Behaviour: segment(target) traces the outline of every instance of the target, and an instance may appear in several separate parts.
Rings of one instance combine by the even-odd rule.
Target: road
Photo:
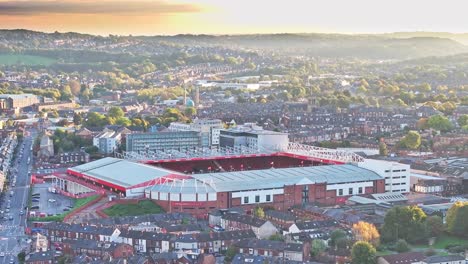
[[[33,143],[36,134],[32,132],[31,136],[24,137],[23,141],[19,146],[15,161],[10,173],[8,189],[3,199],[1,209],[4,213],[4,219],[2,219],[0,231],[0,252],[4,252],[5,256],[0,258],[0,263],[18,263],[16,256],[23,248],[27,247],[26,239],[24,232],[27,220],[25,206],[28,206],[28,197],[30,186],[30,173],[33,162],[31,147]],[[7,213],[8,204],[10,208]]]

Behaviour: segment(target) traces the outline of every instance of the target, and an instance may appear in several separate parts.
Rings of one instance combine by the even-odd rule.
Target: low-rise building
[[[310,243],[306,242],[302,244],[296,243],[288,243],[280,241],[264,240],[252,239],[250,240],[241,241],[235,244],[235,246],[240,254],[247,254],[257,256],[259,255],[271,257],[282,257],[282,258],[294,261],[308,261],[310,258]]]
[[[233,214],[225,214],[221,219],[221,227],[228,231],[237,230],[252,230],[256,234],[257,238],[265,239],[278,232],[277,228],[273,225],[270,221],[254,217],[249,215]]]
[[[54,259],[54,253],[51,251],[48,251],[44,252],[38,252],[32,253],[26,256],[25,261],[24,263],[29,264],[51,264],[56,263]]]

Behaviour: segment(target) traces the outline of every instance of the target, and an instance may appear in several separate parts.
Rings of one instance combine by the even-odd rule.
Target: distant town
[[[468,65],[466,45],[440,38],[395,38],[379,35],[368,46],[356,45],[367,41],[364,36],[313,35],[165,36],[148,37],[114,36],[105,37],[71,33],[45,33],[23,30],[0,30],[0,263],[96,263],[187,264],[242,263],[465,264],[468,258],[468,146]]]

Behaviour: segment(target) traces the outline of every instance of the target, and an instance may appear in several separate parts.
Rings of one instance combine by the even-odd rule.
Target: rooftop
[[[301,185],[326,182],[330,184],[335,184],[353,181],[354,182],[379,180],[382,179],[378,174],[369,170],[352,165],[330,165],[326,166],[318,166],[290,168],[243,171],[214,173],[200,174],[195,174],[191,177],[200,180],[209,184],[218,192],[237,191],[249,189],[258,189],[281,188],[285,185]]]
[[[125,160],[107,157],[102,159],[77,166],[69,169],[69,171],[79,173],[96,179],[101,180],[123,187],[127,188],[147,182],[154,181],[155,184],[158,179],[165,177],[173,177],[175,176],[184,177],[184,175],[168,170]]]

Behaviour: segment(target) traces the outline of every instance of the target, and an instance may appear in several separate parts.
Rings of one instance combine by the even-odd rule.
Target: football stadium
[[[168,212],[187,212],[199,217],[205,217],[210,210],[218,208],[243,207],[248,210],[260,205],[273,207],[278,210],[287,210],[293,206],[309,203],[325,205],[341,204],[354,195],[364,195],[387,192],[389,186],[396,185],[392,181],[394,177],[386,177],[383,172],[388,172],[385,165],[392,169],[394,165],[380,162],[376,164],[355,154],[339,150],[321,148],[290,143],[285,150],[274,152],[263,152],[241,149],[213,150],[201,149],[179,152],[174,151],[155,153],[127,153],[119,158],[105,158],[68,169],[69,175],[109,191],[128,197],[145,197],[153,200]],[[399,189],[398,192],[404,192],[404,189]]]

